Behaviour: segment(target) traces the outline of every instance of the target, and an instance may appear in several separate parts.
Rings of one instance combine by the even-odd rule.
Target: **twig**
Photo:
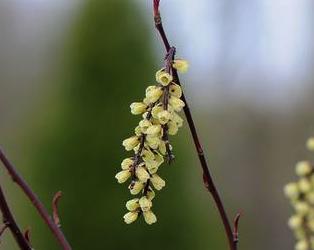
[[[19,246],[21,250],[30,250],[32,249],[29,244],[27,240],[24,238],[23,234],[19,228],[12,214],[8,205],[4,194],[1,187],[0,188],[0,209],[2,213],[3,219],[4,224],[9,228],[15,240]],[[1,231],[1,235],[3,233],[6,228],[5,226]]]
[[[233,235],[235,244],[237,244],[239,240],[239,235],[238,230],[239,226],[239,222],[242,214],[240,213],[238,213],[235,217],[234,222],[234,226]]]
[[[232,228],[227,215],[221,199],[209,170],[209,169],[199,137],[192,116],[189,106],[184,94],[182,94],[182,99],[185,103],[184,111],[193,139],[195,146],[201,165],[203,173],[203,180],[204,184],[207,189],[211,194],[213,198],[217,208],[219,211],[222,222],[224,226],[225,231],[228,241],[230,250],[237,250],[237,244],[233,236]],[[162,39],[164,45],[167,52],[168,53],[171,47],[163,27],[159,9],[160,0],[153,0],[155,25]],[[179,77],[177,72],[174,68],[172,69],[174,80],[178,85],[181,85]]]
[[[7,223],[6,225],[5,223],[0,230],[0,240],[2,236],[8,227]]]
[[[61,225],[58,209],[58,203],[61,197],[62,197],[62,193],[63,192],[59,191],[54,195],[52,203],[53,215],[53,219],[55,224],[59,227],[61,227]]]
[[[43,204],[29,186],[6,156],[2,150],[1,148],[0,150],[0,159],[4,166],[7,170],[12,178],[13,181],[20,187],[36,209],[55,237],[59,243],[63,250],[70,250],[72,249],[70,245],[66,239],[63,233],[59,227],[55,224],[44,205]]]
[[[24,236],[26,240],[27,240],[30,245],[31,245],[31,241],[30,236],[31,238],[30,233],[31,235],[30,230],[30,228],[27,228],[24,233]]]

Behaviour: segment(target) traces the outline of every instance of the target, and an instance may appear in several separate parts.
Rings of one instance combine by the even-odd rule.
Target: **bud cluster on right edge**
[[[290,200],[295,212],[290,218],[288,222],[289,227],[293,230],[295,236],[297,241],[295,246],[295,250],[314,250],[314,168],[312,164],[308,161],[301,161],[296,164],[296,174],[299,178],[296,182],[292,182],[287,184],[284,189],[285,196]],[[310,151],[314,151],[314,138],[310,138],[307,142],[307,147]]]

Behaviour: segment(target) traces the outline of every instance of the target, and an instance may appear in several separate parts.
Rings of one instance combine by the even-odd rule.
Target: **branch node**
[[[60,191],[58,191],[54,196],[52,201],[53,217],[54,223],[59,227],[61,227],[60,219],[58,209],[58,205],[59,201],[62,196],[62,192]]]
[[[31,239],[30,241],[31,237],[30,238],[31,234],[31,231],[29,227],[25,230],[24,235],[24,236],[28,243],[31,245]]]

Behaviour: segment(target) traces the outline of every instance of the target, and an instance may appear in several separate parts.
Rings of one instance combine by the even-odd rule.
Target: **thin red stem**
[[[189,106],[184,94],[182,94],[182,99],[185,103],[184,111],[195,146],[203,173],[203,181],[206,188],[211,194],[213,198],[220,215],[224,227],[230,250],[237,250],[237,240],[233,236],[232,228],[225,209],[221,199],[210,172],[198,134],[195,125]],[[163,27],[159,9],[160,0],[154,0],[154,15],[155,25],[162,39],[164,45],[167,52],[168,53],[171,47]],[[172,72],[173,72],[174,81],[181,86],[179,77],[177,71],[173,68]]]
[[[0,209],[2,213],[3,219],[3,221],[5,225],[1,231],[1,235],[7,226],[8,227],[13,235],[15,240],[19,246],[21,250],[30,250],[32,249],[18,226],[12,213],[8,205],[4,194],[1,187],[0,188]]]
[[[59,227],[54,222],[51,217],[49,213],[43,204],[27,183],[17,171],[13,164],[12,164],[1,149],[0,150],[0,159],[4,166],[5,167],[12,178],[12,179],[22,190],[29,199],[38,212],[53,234],[59,243],[63,250],[70,250],[72,249],[70,245],[66,239],[63,233]]]

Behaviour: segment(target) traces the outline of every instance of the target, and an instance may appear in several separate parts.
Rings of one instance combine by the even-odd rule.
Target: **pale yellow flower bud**
[[[155,160],[157,163],[158,168],[164,161],[164,159],[162,155],[158,154],[156,154],[155,156]]]
[[[143,212],[146,212],[150,210],[152,206],[152,201],[150,200],[145,196],[144,196],[139,200],[139,204]]]
[[[152,184],[156,190],[161,190],[165,185],[165,181],[156,174],[154,174],[151,178],[150,180]]]
[[[189,67],[189,65],[187,61],[185,60],[179,59],[177,59],[173,61],[173,67],[179,71],[179,72],[183,73],[187,72],[187,71]]]
[[[313,205],[314,205],[314,192],[312,192],[314,191],[310,192],[306,194],[306,198],[309,202],[310,203]]]
[[[175,111],[180,112],[185,105],[185,104],[181,99],[174,96],[171,96],[169,100],[169,103]]]
[[[148,129],[147,127],[146,133],[149,135],[156,135],[160,133],[161,131],[161,126],[159,125],[154,125],[150,126]]]
[[[292,198],[294,199],[298,197],[299,196],[299,192],[298,185],[295,183],[291,183],[287,184],[284,188],[284,192],[285,194],[288,198]]]
[[[151,150],[147,149],[144,149],[142,152],[141,157],[142,155],[142,157],[145,162],[147,161],[151,161],[155,159],[155,155],[154,154]]]
[[[122,144],[125,148],[128,152],[129,151],[135,148],[139,143],[140,142],[138,137],[136,136],[132,136],[132,137],[125,139]]]
[[[128,212],[128,213],[123,216],[125,217],[123,217],[126,224],[130,224],[137,220],[138,216],[138,212]]]
[[[162,155],[165,155],[167,153],[166,146],[165,142],[163,141],[161,141],[159,146],[159,150]]]
[[[142,135],[142,130],[140,126],[136,126],[136,128],[134,130],[136,136],[138,136],[138,137]]]
[[[162,106],[155,106],[154,108],[153,106],[152,113],[153,118],[158,119],[158,113],[162,112],[164,110]]]
[[[160,142],[160,138],[159,138],[156,136],[151,135],[147,135],[146,138],[146,142],[149,147],[153,149],[158,149]]]
[[[166,110],[159,112],[157,116],[158,116],[158,119],[161,124],[165,124],[170,120],[172,116],[171,117],[171,113]]]
[[[179,98],[182,96],[182,91],[181,87],[177,84],[173,84],[175,83],[171,84],[169,88],[169,92],[171,95],[176,97]]]
[[[309,246],[306,240],[301,240],[299,241],[298,241],[295,247],[295,250],[309,250]]]
[[[158,170],[158,162],[156,161],[147,161],[146,164],[146,166],[150,174],[155,174]]]
[[[173,77],[168,73],[162,70],[160,70],[156,72],[156,81],[162,85],[165,86],[169,85],[173,80]]]
[[[126,208],[130,211],[134,211],[138,209],[140,207],[139,200],[138,198],[134,198],[136,199],[129,200],[126,204]]]
[[[146,223],[150,225],[157,222],[157,218],[154,213],[150,210],[149,211],[143,212],[144,218]]]
[[[310,181],[306,178],[301,178],[298,183],[299,189],[302,192],[306,193],[310,191],[311,189],[311,185]]]
[[[296,166],[296,174],[299,176],[305,176],[311,173],[312,169],[312,168],[311,164],[307,161],[300,161],[302,162],[298,162]]]
[[[115,177],[118,181],[118,183],[123,183],[127,181],[129,177],[130,179],[131,175],[131,172],[128,170],[124,170],[122,171],[121,171],[115,175]]]
[[[306,144],[308,149],[308,150],[313,151],[314,151],[314,137],[312,137],[308,139]]]
[[[139,165],[136,169],[136,175],[139,180],[139,181],[144,182],[146,182],[150,177],[149,173],[148,173],[144,167],[140,166]]]
[[[168,131],[169,135],[176,135],[178,131],[178,127],[176,123],[172,121],[171,120],[168,124]]]
[[[290,218],[288,222],[288,226],[292,229],[296,229],[301,227],[303,222],[303,218],[301,216],[295,215],[291,217]]]
[[[298,213],[302,215],[303,215],[309,212],[309,208],[310,209],[308,204],[306,202],[298,201],[300,202],[296,202],[295,207],[295,209],[297,212]]]
[[[174,112],[173,114],[172,121],[174,121],[177,125],[178,127],[182,127],[183,125],[183,120],[178,114]]]
[[[139,125],[141,129],[142,133],[146,133],[148,128],[152,126],[151,122],[145,119],[139,122]]]
[[[145,112],[147,108],[147,105],[141,102],[135,102],[130,105],[131,113],[135,115],[137,115],[141,114]]]
[[[155,196],[155,191],[154,193],[153,189],[149,188],[147,192],[147,197],[149,200],[153,200]]]
[[[123,160],[121,164],[121,168],[124,170],[128,170],[134,163],[134,160],[131,158],[127,158]]]
[[[138,181],[134,181],[136,182],[132,182],[129,186],[130,193],[133,195],[136,195],[141,192],[144,187],[144,184]]]
[[[146,90],[146,99],[145,101],[149,103],[154,103],[159,100],[160,97],[162,96],[163,92],[161,88],[156,86],[149,86]]]
[[[308,221],[308,226],[313,233],[314,230],[314,220],[312,219]]]

